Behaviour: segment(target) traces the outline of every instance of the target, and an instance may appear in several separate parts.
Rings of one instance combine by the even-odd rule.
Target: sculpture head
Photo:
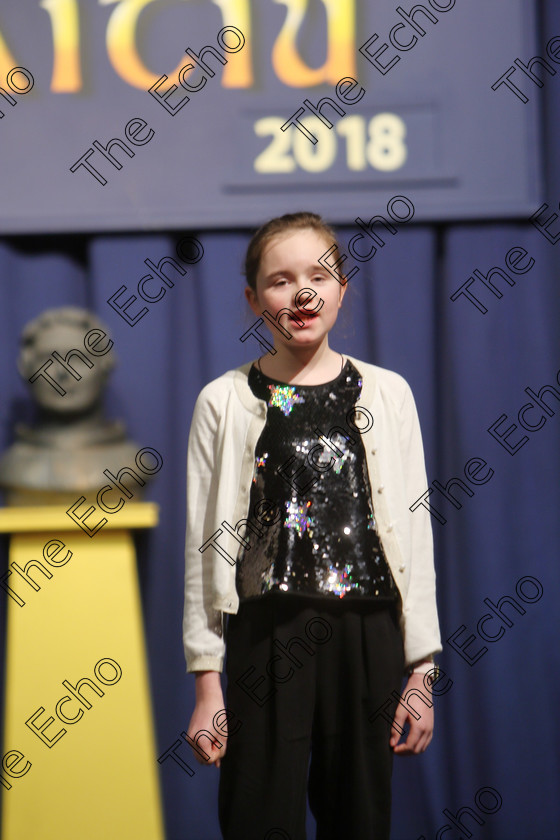
[[[112,343],[108,337],[101,337],[101,333],[107,334],[107,329],[97,317],[86,310],[76,307],[69,306],[45,311],[35,319],[26,324],[22,332],[18,369],[21,375],[29,384],[33,397],[43,410],[62,415],[83,414],[93,409],[100,401],[109,375],[116,361]],[[100,331],[94,333],[83,343],[90,330]],[[105,347],[109,349],[101,355]]]

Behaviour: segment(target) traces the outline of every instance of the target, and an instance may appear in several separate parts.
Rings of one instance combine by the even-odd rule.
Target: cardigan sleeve
[[[183,638],[185,656],[188,672],[207,670],[222,671],[225,651],[223,632],[222,613],[212,608],[212,564],[209,558],[210,551],[204,553],[199,550],[207,539],[212,536],[209,532],[212,506],[215,501],[218,464],[216,455],[219,418],[219,408],[212,402],[210,389],[207,385],[200,393],[195,404],[189,435],[187,459],[187,496]]]
[[[442,650],[437,611],[435,587],[435,574],[433,550],[433,538],[429,512],[421,508],[410,512],[410,576],[406,602],[403,606],[404,616],[404,646],[406,667]],[[401,427],[400,436],[406,488],[406,496],[411,506],[428,488],[420,426],[414,398],[409,386],[406,382],[401,412]]]

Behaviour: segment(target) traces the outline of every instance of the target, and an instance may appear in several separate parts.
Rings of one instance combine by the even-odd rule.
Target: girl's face
[[[262,254],[256,281],[257,294],[248,286],[244,292],[254,313],[260,317],[265,309],[274,317],[283,308],[291,309],[303,323],[303,327],[287,314],[281,316],[279,323],[292,335],[291,339],[286,338],[283,333],[270,325],[275,342],[289,345],[291,350],[299,346],[307,347],[319,345],[334,325],[346,290],[328,271],[319,264],[318,260],[333,243],[312,229],[306,229],[277,234],[265,248]],[[316,292],[315,298],[306,293],[298,297],[299,309],[296,301],[296,296],[303,288]]]

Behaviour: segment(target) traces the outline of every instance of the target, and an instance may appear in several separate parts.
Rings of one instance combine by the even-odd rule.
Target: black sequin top
[[[394,604],[399,596],[376,529],[365,451],[357,425],[364,426],[363,417],[353,423],[353,408],[359,401],[363,381],[354,365],[348,359],[338,377],[330,382],[317,385],[290,385],[273,380],[252,365],[247,380],[254,394],[268,403],[266,423],[256,445],[246,537],[251,548],[240,547],[236,570],[236,585],[241,602],[274,590],[338,598],[356,596]],[[331,443],[319,443],[319,434]]]

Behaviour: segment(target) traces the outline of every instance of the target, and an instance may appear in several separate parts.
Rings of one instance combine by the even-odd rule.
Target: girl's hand
[[[434,712],[433,705],[429,707],[416,696],[410,704],[420,715],[419,719],[412,715],[402,703],[398,704],[394,717],[394,723],[402,730],[407,722],[410,727],[406,740],[397,746],[401,736],[401,732],[393,727],[390,740],[390,744],[395,754],[408,755],[418,754],[425,751],[432,739],[434,724]],[[415,689],[431,700],[431,691],[425,687],[423,674],[412,674],[407,682],[403,696],[411,689]]]
[[[211,733],[215,740],[211,743],[208,736],[201,737],[198,747],[210,757],[206,758],[190,744],[195,758],[199,764],[215,764],[219,769],[221,759],[226,753],[227,734],[228,730],[226,717],[222,716],[224,723],[220,722],[218,731],[214,726],[214,718],[217,713],[225,709],[225,705],[220,680],[220,675],[216,672],[200,672],[196,677],[196,704],[187,729],[187,735],[191,740],[196,741],[196,736],[201,730]]]

